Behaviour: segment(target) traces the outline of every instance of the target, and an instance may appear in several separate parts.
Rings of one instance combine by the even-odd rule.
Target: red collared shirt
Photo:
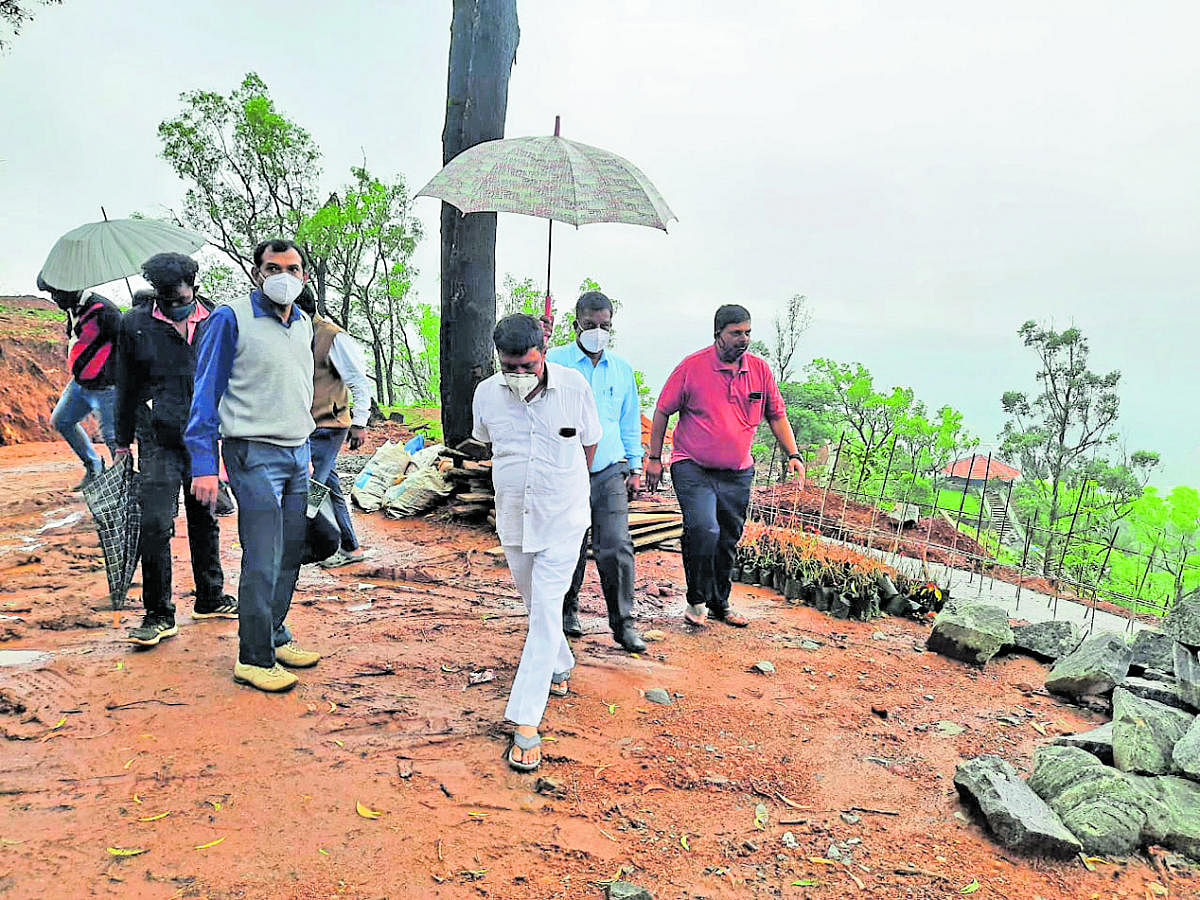
[[[670,375],[658,398],[657,409],[668,415],[679,412],[679,419],[674,432],[671,463],[689,460],[708,468],[739,470],[753,466],[750,450],[756,428],[763,419],[774,421],[786,415],[784,403],[768,364],[758,356],[746,352],[735,364],[721,361],[713,345],[684,358]]]
[[[172,325],[191,345],[197,325],[208,317],[209,311],[203,304],[197,301],[193,310],[189,317],[181,322],[174,321],[164,315],[156,303],[152,303],[152,317]]]

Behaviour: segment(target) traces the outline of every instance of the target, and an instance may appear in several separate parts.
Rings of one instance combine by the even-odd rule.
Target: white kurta
[[[492,446],[497,529],[514,580],[529,613],[527,636],[504,716],[519,725],[538,726],[544,713],[553,674],[570,672],[575,662],[562,628],[562,600],[575,569],[583,535],[590,523],[590,488],[584,445],[595,445],[603,433],[589,384],[578,372],[547,362],[547,386],[528,404],[515,396],[498,373],[477,386],[474,401],[474,438]]]

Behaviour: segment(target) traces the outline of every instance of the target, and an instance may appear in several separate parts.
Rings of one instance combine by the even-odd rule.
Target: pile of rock
[[[1075,627],[1059,622],[1013,629],[1010,647],[1054,662],[1045,682],[1049,691],[1075,700],[1111,702],[1112,722],[1079,734],[1059,736],[1035,753],[1032,774],[1024,781],[1010,764],[995,756],[978,756],[959,765],[954,781],[961,794],[979,809],[999,842],[1014,850],[1059,857],[1082,851],[1091,854],[1127,854],[1142,846],[1157,844],[1200,860],[1200,594],[1199,590],[1182,599],[1163,621],[1163,631],[1142,630],[1129,643],[1121,633],[1101,632],[1082,639]],[[958,647],[969,645],[977,649],[975,662],[992,646],[974,632],[988,631],[993,642],[1001,631],[992,614],[961,610],[944,627],[940,644],[956,637]]]

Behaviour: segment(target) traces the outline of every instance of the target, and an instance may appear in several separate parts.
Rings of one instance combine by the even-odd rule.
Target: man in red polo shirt
[[[751,315],[743,306],[723,305],[714,314],[714,344],[685,358],[670,375],[657,401],[644,473],[649,490],[656,490],[662,476],[661,450],[669,417],[678,411],[671,460],[671,476],[684,519],[683,552],[688,608],[684,619],[690,624],[703,627],[706,616],[739,628],[748,625],[747,619],[729,607],[730,575],[745,519],[754,472],[750,450],[755,430],[764,417],[788,457],[790,470],[798,475],[803,486],[804,469],[782,399],[768,363],[750,352]]]

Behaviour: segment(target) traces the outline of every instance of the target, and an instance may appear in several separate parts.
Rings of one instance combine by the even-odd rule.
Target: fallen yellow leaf
[[[119,671],[123,670],[124,666],[123,660],[119,660],[115,665],[115,671]]]
[[[972,894],[980,890],[981,885],[977,879],[974,879],[961,889],[959,893],[966,894]]]
[[[340,747],[344,747],[344,743],[342,740],[338,739],[332,739],[332,742],[336,744],[336,745]]]
[[[129,769],[132,764],[136,759],[137,755],[131,758],[124,764],[123,769]]]
[[[337,706],[332,700],[329,704],[329,712],[332,713],[336,712]]]
[[[223,836],[212,841],[198,845],[194,848],[197,850],[201,850],[210,848],[220,844],[227,838]]]
[[[1031,726],[1041,735],[1046,736],[1047,732],[1044,726],[1037,722],[1030,722]]]
[[[822,864],[836,866],[842,866],[839,862],[834,860],[817,856],[819,857],[810,857],[808,858],[811,863]]]
[[[468,816],[473,818],[480,819],[488,817],[491,814],[483,812],[471,811],[473,812],[468,812]]]
[[[51,728],[56,729],[60,728],[67,722],[67,718],[68,717],[64,716]]]
[[[329,855],[328,851],[322,848],[318,848],[318,852],[323,855]]]
[[[219,811],[222,807],[222,802],[218,800],[211,800],[206,801],[214,808],[214,811]]]
[[[680,839],[680,843],[682,847],[685,851],[690,851],[690,845],[689,847],[688,837],[685,832]]]
[[[138,822],[150,822],[160,820],[169,816],[171,812],[166,811],[155,815],[138,818]]]
[[[140,855],[147,852],[147,848],[126,848],[108,847],[107,852],[111,855],[118,857],[130,857]]]
[[[143,803],[138,794],[134,793],[132,797],[134,803],[140,804]]]
[[[378,819],[383,813],[371,809],[360,802],[356,801],[356,808],[357,814],[361,817],[369,819]]]

